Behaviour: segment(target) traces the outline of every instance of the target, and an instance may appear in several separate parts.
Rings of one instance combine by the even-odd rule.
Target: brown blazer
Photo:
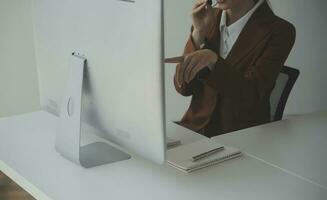
[[[270,120],[270,95],[278,75],[292,48],[295,41],[295,29],[292,24],[276,16],[266,2],[259,7],[251,17],[239,36],[230,53],[226,59],[219,57],[212,72],[207,68],[199,72],[198,76],[192,80],[189,84],[183,84],[180,88],[176,83],[176,74],[175,72],[174,83],[177,92],[184,96],[192,96],[192,100],[188,109],[181,121],[177,123],[185,127],[209,137],[269,122]],[[206,39],[204,48],[210,49],[214,51],[219,55],[219,47],[220,37],[219,24],[222,11],[216,8],[217,23],[212,29]],[[184,55],[197,50],[190,35],[184,51]],[[181,65],[176,65],[177,70]]]

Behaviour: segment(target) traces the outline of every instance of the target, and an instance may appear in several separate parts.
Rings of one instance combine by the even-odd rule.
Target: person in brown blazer
[[[276,79],[294,44],[296,31],[292,24],[274,14],[266,0],[218,0],[218,8],[212,8],[210,0],[199,0],[195,5],[192,12],[193,24],[190,36],[187,42],[182,59],[176,67],[174,78],[174,84],[177,92],[184,96],[192,96],[190,105],[179,124],[183,126],[206,136],[211,137],[245,128],[270,122],[270,96],[275,84]]]

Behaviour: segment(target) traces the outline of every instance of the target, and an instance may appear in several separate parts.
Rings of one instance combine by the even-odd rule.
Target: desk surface
[[[317,113],[299,116],[284,120],[231,133],[215,137],[213,139],[218,142],[227,145],[231,145],[239,148],[248,155],[264,161],[272,165],[282,168],[283,170],[308,180],[327,189],[327,112],[320,112]]]
[[[0,119],[0,169],[38,199],[68,200],[77,199],[140,199],[145,200],[152,199],[222,199],[226,200],[235,199],[249,200],[258,199],[280,199],[313,200],[317,199],[325,200],[327,196],[327,190],[324,189],[253,158],[246,156],[236,159],[187,175],[165,165],[157,165],[136,156],[129,160],[93,168],[87,169],[78,166],[63,158],[54,150],[56,117],[42,111],[10,118]],[[186,133],[187,129],[181,128],[180,131]]]

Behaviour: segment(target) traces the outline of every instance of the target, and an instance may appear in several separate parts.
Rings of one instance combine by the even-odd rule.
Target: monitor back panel
[[[162,62],[163,54],[163,28],[162,15],[163,11],[162,0],[136,0],[131,2],[116,0],[97,0],[93,1],[85,0],[35,0],[33,4],[33,13],[35,36],[35,43],[40,85],[41,103],[46,104],[49,98],[56,99],[59,103],[64,91],[65,79],[68,69],[71,52],[76,51],[85,55],[88,61],[86,81],[84,89],[85,93],[83,100],[85,111],[83,117],[84,121],[102,130],[104,137],[134,153],[141,155],[158,163],[165,162],[165,150],[164,80],[164,71]]]

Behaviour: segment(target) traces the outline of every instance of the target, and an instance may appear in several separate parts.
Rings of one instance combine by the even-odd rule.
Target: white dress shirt
[[[219,53],[221,57],[225,59],[227,57],[241,32],[252,15],[256,10],[264,1],[265,0],[259,0],[254,7],[250,10],[242,17],[232,24],[228,26],[226,25],[227,21],[227,15],[226,11],[223,11],[222,13],[219,30],[220,30],[220,49]]]
[[[227,26],[227,14],[225,10],[222,13],[219,30],[220,30],[220,46],[219,53],[220,57],[224,58],[225,59],[227,57],[241,32],[252,15],[256,10],[264,1],[265,0],[259,0],[251,10],[250,10],[243,16],[231,25]],[[212,64],[208,66],[210,70],[214,70],[213,69],[215,65],[213,64]]]

